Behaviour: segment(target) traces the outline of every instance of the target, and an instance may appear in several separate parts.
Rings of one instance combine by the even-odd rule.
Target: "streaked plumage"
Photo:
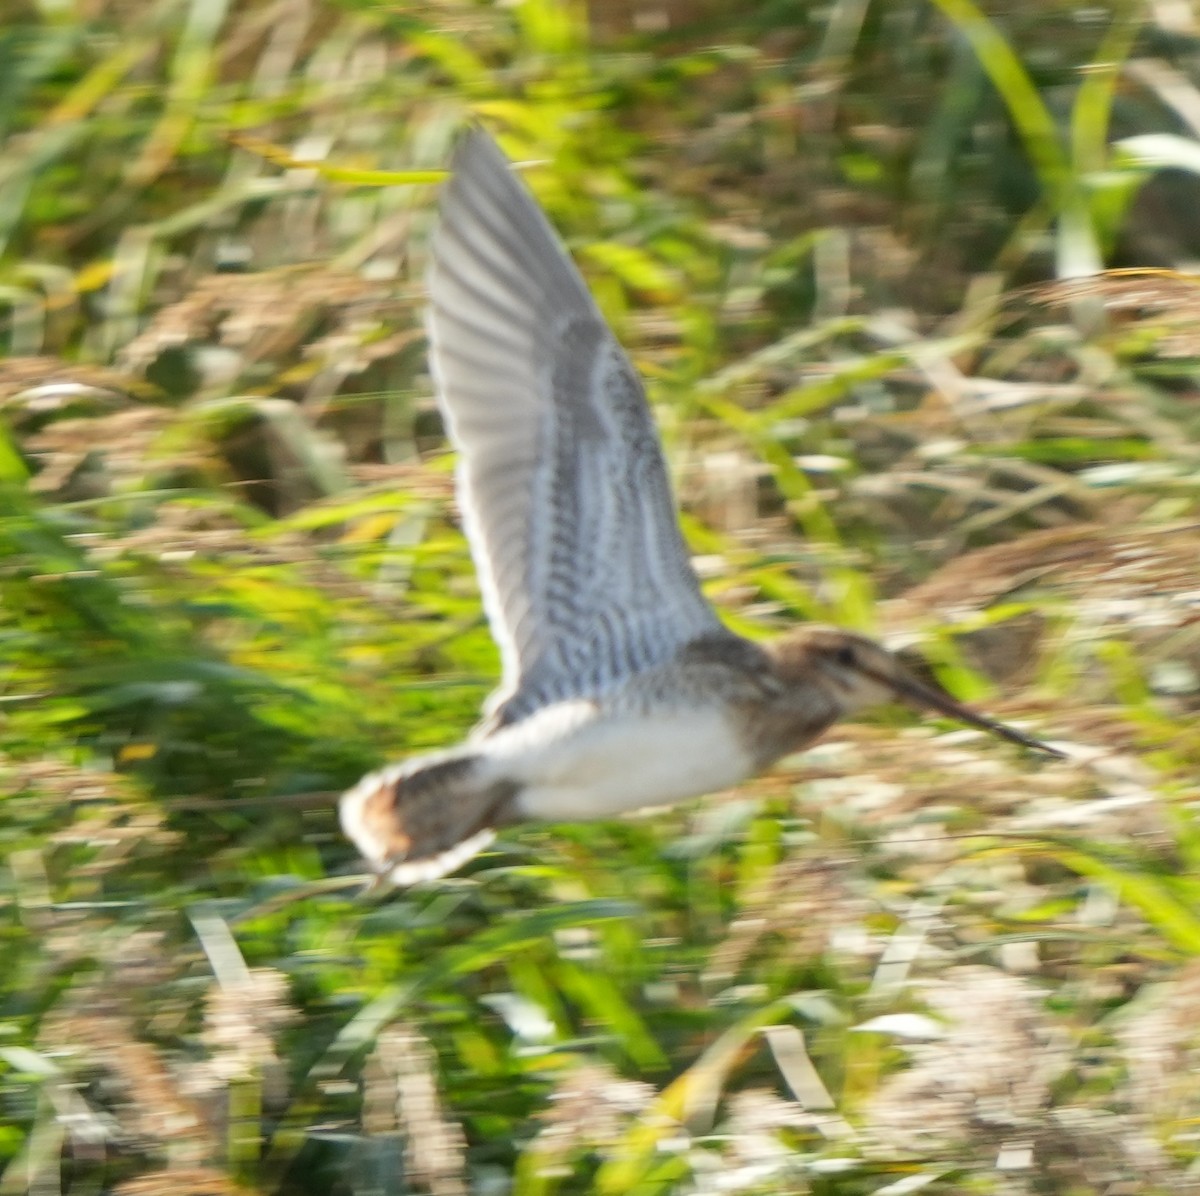
[[[942,711],[1032,747],[1052,749],[976,714],[907,675],[887,649],[848,632],[809,627],[772,644],[756,645],[724,629],[700,591],[679,531],[659,440],[639,379],[549,224],[490,137],[474,128],[461,139],[443,195],[428,275],[430,360],[447,429],[458,454],[458,494],[492,631],[502,653],[503,677],[481,724],[463,746],[386,768],[366,777],[341,799],[342,826],[372,866],[399,884],[435,877],[453,869],[490,840],[497,826],[529,818],[564,820],[603,817],[730,787],[808,742],[849,711],[895,698]]]
[[[701,594],[678,528],[658,436],[637,375],[546,220],[489,136],[475,129],[463,137],[443,200],[428,279],[430,355],[447,428],[459,452],[459,498],[493,632],[502,652],[504,680],[488,706],[499,723],[514,722],[551,701],[591,695],[638,671],[667,662],[689,639],[720,631],[720,624]]]

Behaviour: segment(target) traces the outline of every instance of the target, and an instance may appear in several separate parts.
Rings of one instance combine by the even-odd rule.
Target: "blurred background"
[[[1192,1],[949,0],[637,0],[375,3],[358,0],[0,0],[0,1193],[224,1194],[1133,1193],[1200,1188],[1200,829],[1197,824],[1200,684],[1200,279],[1200,13]],[[617,823],[516,829],[454,878],[401,893],[363,892],[362,867],[336,827],[335,796],[371,766],[461,740],[499,671],[452,497],[452,469],[425,366],[421,279],[437,188],[457,130],[476,119],[496,134],[561,232],[650,389],[704,587],[734,629],[762,636],[814,618],[862,628],[914,653],[954,693],[1063,747],[1060,763],[898,710],[881,711],[734,793]]]

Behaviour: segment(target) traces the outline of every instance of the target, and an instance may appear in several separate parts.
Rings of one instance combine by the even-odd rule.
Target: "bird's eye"
[[[854,647],[849,644],[842,644],[837,649],[834,657],[836,664],[840,667],[848,669],[853,669],[857,664],[857,656]]]

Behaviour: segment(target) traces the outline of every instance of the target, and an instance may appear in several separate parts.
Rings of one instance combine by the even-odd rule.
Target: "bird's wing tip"
[[[509,161],[493,134],[480,121],[472,120],[464,125],[457,135],[454,145],[451,167],[453,172],[457,173],[477,162],[486,162],[491,165],[501,164],[508,168]]]

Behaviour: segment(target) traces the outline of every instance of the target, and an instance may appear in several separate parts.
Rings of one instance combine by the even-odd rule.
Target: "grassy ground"
[[[692,24],[636,31],[633,10],[553,4],[168,3],[18,6],[0,34],[0,260],[4,358],[0,362],[0,844],[0,1193],[640,1193],[1173,1192],[1191,1190],[1200,1153],[1200,841],[1195,814],[1200,682],[1196,414],[1200,291],[1191,276],[1196,30],[1166,7],[1010,5],[986,18],[965,1],[635,10]],[[332,813],[336,794],[374,764],[461,738],[498,671],[451,497],[450,470],[424,367],[420,276],[439,171],[461,122],[473,114],[499,133],[564,235],[650,385],[705,588],[735,628],[762,635],[814,617],[865,628],[913,648],[956,693],[1057,743],[1069,759],[1050,763],[963,730],[884,710],[733,794],[614,824],[520,829],[451,880],[397,894],[367,893]]]

